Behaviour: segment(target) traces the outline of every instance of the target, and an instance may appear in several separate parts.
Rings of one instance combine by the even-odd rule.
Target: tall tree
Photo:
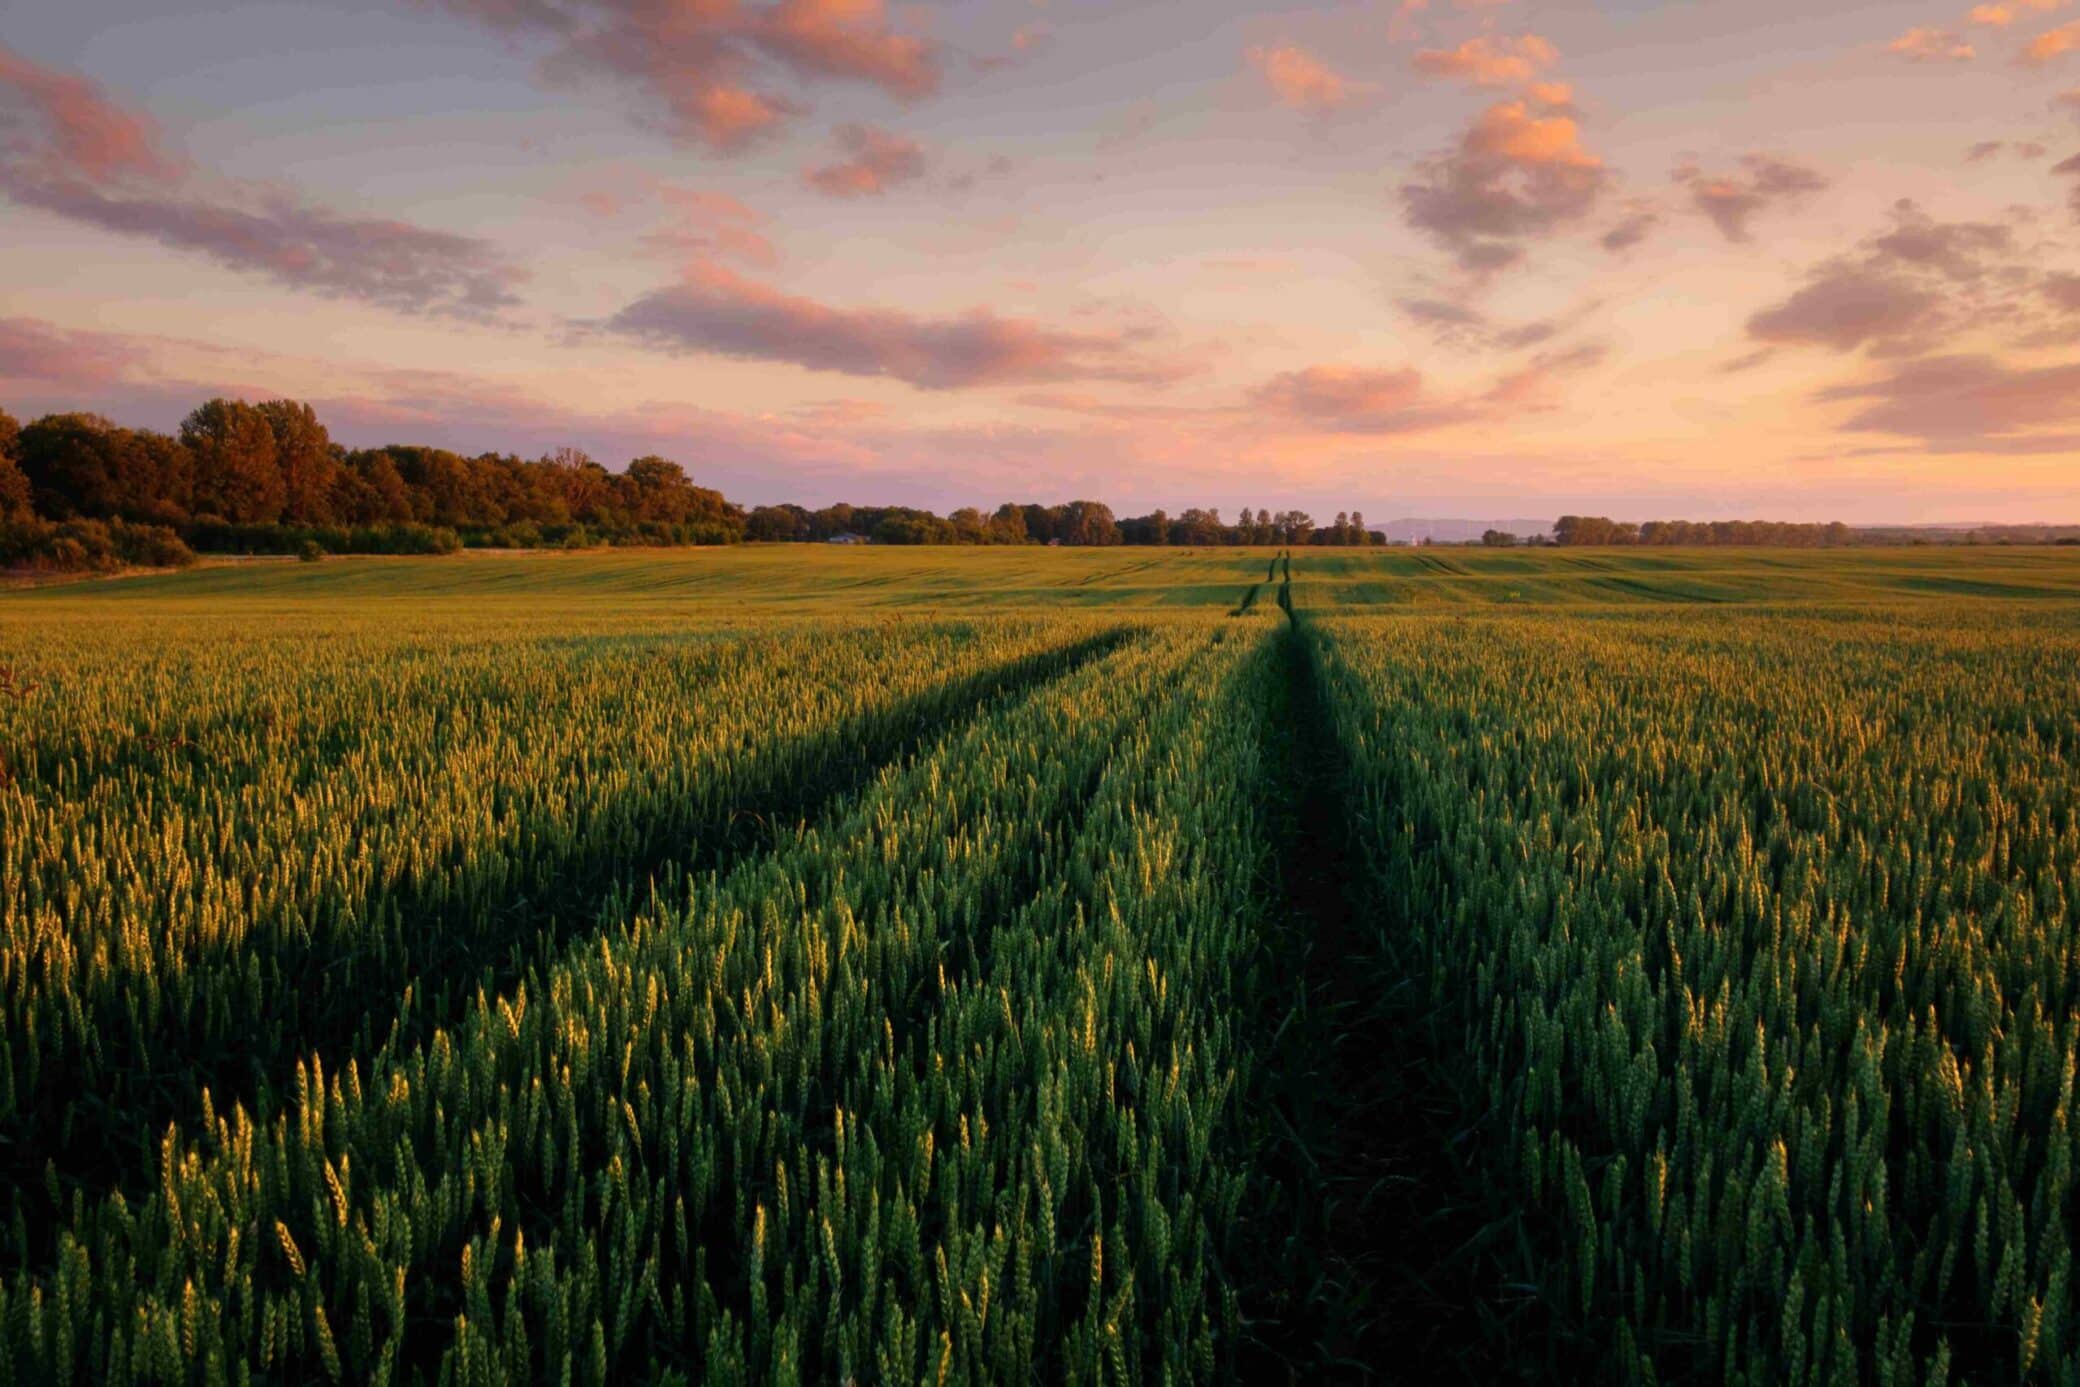
[[[212,516],[234,523],[274,523],[281,518],[287,492],[277,460],[274,432],[265,414],[249,403],[218,398],[207,402],[188,415],[181,426],[180,439],[193,455],[195,465],[194,510],[198,517]]]
[[[308,404],[286,399],[265,401],[255,407],[269,426],[274,439],[276,464],[281,472],[283,487],[282,519],[293,524],[328,524],[336,518],[332,513],[333,485],[338,465],[329,435]]]

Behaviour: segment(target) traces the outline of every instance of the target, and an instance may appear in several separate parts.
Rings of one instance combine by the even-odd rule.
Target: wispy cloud
[[[1476,36],[1450,49],[1419,50],[1412,60],[1415,70],[1427,76],[1461,79],[1483,86],[1501,87],[1527,84],[1558,62],[1560,55],[1555,45],[1541,36],[1529,33],[1514,37]]]
[[[750,6],[730,0],[421,0],[503,32],[545,40],[550,47],[541,69],[550,80],[602,78],[631,85],[644,97],[646,115],[674,136],[725,151],[739,149],[798,112],[792,98],[771,89],[770,68],[784,68],[801,81],[836,80],[867,84],[905,101],[931,95],[940,85],[943,60],[939,46],[890,22],[883,0],[780,0],[772,5]]]
[[[1969,62],[1977,55],[1970,41],[1952,31],[1931,27],[1911,28],[1889,43],[1886,51],[1915,62]]]
[[[835,134],[841,157],[836,161],[811,168],[804,175],[807,184],[828,196],[843,198],[878,196],[893,187],[918,180],[925,175],[929,161],[922,146],[914,140],[891,131],[867,125],[851,124],[840,127]]]
[[[1826,403],[1850,402],[1862,406],[1841,426],[1848,431],[1890,433],[1938,445],[1960,445],[1991,452],[2071,451],[2075,443],[2070,433],[2041,434],[2042,430],[2080,424],[2080,364],[2027,368],[2011,366],[1986,355],[1946,355],[1906,363],[1873,380],[1828,388],[1815,397]]]
[[[1354,94],[1354,85],[1303,48],[1293,45],[1254,47],[1247,50],[1246,57],[1281,103],[1293,109],[1320,113],[1334,110],[1345,104]]]
[[[18,203],[104,230],[200,254],[234,270],[260,274],[292,287],[406,311],[488,315],[512,305],[525,273],[484,240],[403,221],[343,212],[286,187],[204,178],[186,160],[168,151],[150,117],[122,107],[85,78],[42,67],[9,49],[0,49],[0,192]]]
[[[835,307],[754,282],[718,266],[696,266],[681,283],[650,292],[626,306],[603,325],[610,332],[669,351],[791,363],[812,370],[902,380],[921,389],[938,390],[1084,380],[1161,386],[1190,373],[1188,365],[1151,354],[1141,332],[1069,331],[980,309],[954,317],[933,317],[892,309]]]
[[[1743,157],[1741,173],[1708,175],[1694,163],[1679,166],[1672,175],[1676,182],[1688,188],[1694,206],[1712,221],[1726,239],[1737,243],[1750,239],[1750,224],[1756,216],[1778,204],[1793,204],[1828,187],[1828,180],[1817,172],[1776,156],[1756,153]]]

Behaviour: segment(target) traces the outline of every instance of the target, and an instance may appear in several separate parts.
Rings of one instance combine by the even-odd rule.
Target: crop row
[[[17,774],[0,793],[0,1131],[30,1221],[49,1215],[36,1196],[49,1161],[66,1184],[144,1172],[160,1126],[193,1107],[200,1090],[261,1100],[304,1050],[379,1043],[394,1022],[444,1022],[476,987],[508,980],[597,913],[623,917],[651,878],[708,867],[762,841],[945,720],[1094,655],[1115,637],[1076,623],[995,622],[976,625],[883,627],[837,643],[818,633],[541,642],[399,643],[373,628],[321,640],[206,641],[185,652],[132,643],[138,663],[77,659],[10,717]]]
[[[988,1380],[1028,1370],[1086,1381],[1205,1377],[1241,1330],[1226,1248],[1246,1186],[1248,1145],[1237,1103],[1250,1041],[1233,1030],[1238,993],[1250,986],[1258,745],[1250,715],[1275,671],[1267,623],[1166,625],[962,724],[733,869],[683,878],[419,1039],[306,1057],[279,1105],[203,1102],[159,1142],[150,1193],[70,1193],[50,1267],[31,1271],[18,1218],[15,1273],[0,1280],[0,1368],[17,1380],[603,1380],[624,1372],[698,1380]]]
[[[2080,1042],[2080,641],[2068,621],[2012,615],[1974,622],[1961,612],[1913,625],[1888,616],[1325,621],[1310,637],[1352,772],[1391,965],[1425,985],[1439,1028],[1430,1045],[1481,1111],[1501,1207],[1547,1255],[1532,1268],[1556,1310],[1606,1349],[1615,1376],[1762,1383],[2080,1379],[2080,1317],[2073,1290],[2076,1048]]]

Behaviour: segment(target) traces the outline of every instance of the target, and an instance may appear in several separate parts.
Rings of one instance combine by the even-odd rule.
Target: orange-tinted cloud
[[[1796,202],[1829,186],[1827,180],[1815,171],[1769,154],[1749,154],[1742,159],[1744,172],[1737,174],[1707,175],[1693,163],[1678,167],[1673,174],[1675,181],[1688,187],[1696,208],[1709,218],[1729,242],[1744,242],[1749,240],[1751,219],[1774,205]]]
[[[13,201],[119,235],[137,237],[206,256],[233,270],[263,274],[291,287],[413,311],[485,315],[515,303],[512,291],[526,276],[485,241],[396,220],[344,214],[276,185],[205,181],[184,161],[163,150],[149,118],[122,108],[86,79],[41,67],[9,49],[0,51],[0,191]]]
[[[1496,103],[1479,116],[1454,149],[1421,165],[1421,179],[1401,186],[1400,193],[1407,221],[1451,250],[1463,268],[1479,273],[1500,269],[1522,258],[1521,241],[1573,224],[1593,211],[1612,181],[1601,160],[1583,148],[1575,118],[1521,100]]]
[[[1608,357],[1608,349],[1600,344],[1583,344],[1571,348],[1537,355],[1528,365],[1504,375],[1483,397],[1485,403],[1512,413],[1535,412],[1553,409],[1555,392],[1564,379],[1598,365]]]
[[[1254,47],[1247,50],[1246,58],[1256,68],[1279,101],[1294,109],[1319,112],[1331,111],[1343,105],[1352,95],[1352,84],[1304,49],[1292,44],[1273,48]]]
[[[552,44],[542,68],[550,79],[603,76],[635,85],[661,112],[662,122],[672,134],[724,151],[738,149],[796,112],[793,101],[759,86],[761,64],[779,64],[803,80],[832,79],[865,83],[906,101],[932,94],[941,80],[939,48],[922,37],[899,32],[887,18],[884,0],[783,0],[755,8],[734,0],[427,0],[449,11],[508,33],[539,36]]]
[[[2028,13],[2044,13],[2062,9],[2067,0],[1999,0],[1999,3],[1979,3],[1970,12],[1968,19],[1975,24],[1994,27],[2007,27]]]
[[[1477,36],[1450,50],[1420,50],[1413,59],[1415,70],[1428,76],[1468,80],[1481,86],[1514,86],[1528,83],[1559,61],[1559,52],[1549,41],[1534,33],[1515,37]]]
[[[808,184],[828,196],[847,198],[879,195],[891,188],[924,177],[928,162],[922,146],[908,137],[870,125],[848,124],[834,132],[843,157],[838,161],[810,169],[804,176]]]
[[[682,282],[644,295],[606,321],[607,330],[666,350],[791,363],[808,369],[901,380],[925,390],[1089,380],[1155,385],[1170,383],[1188,372],[1179,363],[1156,359],[1144,351],[1140,335],[1126,332],[1067,331],[978,309],[957,317],[927,317],[898,310],[838,308],[752,281],[716,265],[696,266]]]
[[[2022,50],[2017,62],[2032,66],[2044,65],[2080,47],[2080,20],[2057,27],[2037,36]]]
[[[1887,45],[1887,51],[1915,62],[1946,61],[1960,62],[1972,60],[1977,55],[1973,46],[1968,40],[1950,31],[1931,27],[1911,28]]]

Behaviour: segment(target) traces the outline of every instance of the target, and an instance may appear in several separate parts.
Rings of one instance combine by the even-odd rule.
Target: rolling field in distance
[[[749,546],[725,549],[516,554],[469,552],[443,558],[341,558],[310,566],[282,560],[217,563],[178,573],[56,586],[9,597],[10,610],[25,613],[80,603],[99,610],[131,610],[148,601],[156,611],[315,603],[334,611],[343,598],[433,603],[445,598],[538,609],[543,602],[674,608],[724,615],[739,609],[852,612],[883,609],[1232,608],[1257,584],[1268,599],[1277,585],[1265,580],[1274,549],[849,548],[836,546]],[[2080,597],[2080,550],[2069,548],[1930,548],[1818,550],[1740,549],[1603,550],[1416,548],[1302,550],[1294,575],[1296,600],[1306,607],[1693,604],[1841,604],[1923,597],[2066,600]]]
[[[1174,1382],[1199,1381],[2080,1382],[2074,1099],[2080,1032],[2080,550],[928,550],[780,548],[241,563],[0,595],[0,1382]]]

